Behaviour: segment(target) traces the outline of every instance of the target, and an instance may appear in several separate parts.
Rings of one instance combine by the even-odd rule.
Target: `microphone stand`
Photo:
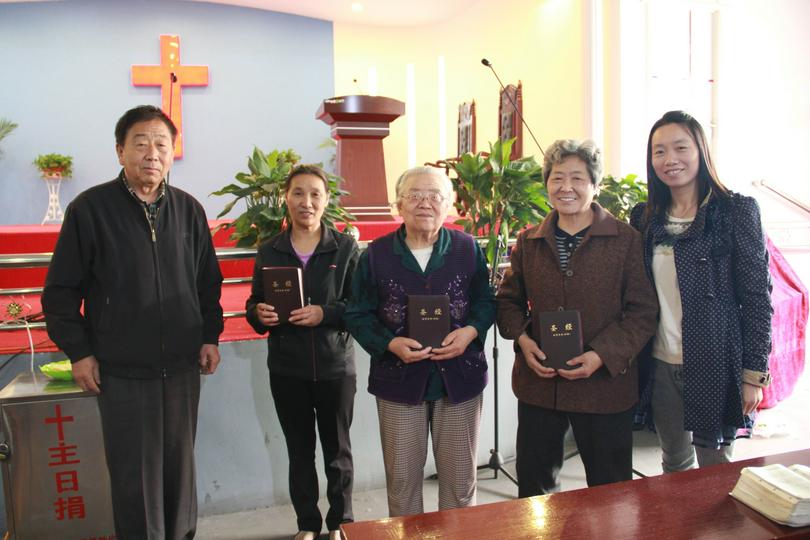
[[[492,349],[493,367],[494,428],[494,447],[490,449],[490,458],[487,464],[478,467],[479,470],[486,469],[491,469],[494,473],[494,479],[498,479],[498,473],[501,472],[517,486],[519,481],[509,471],[504,468],[505,460],[499,450],[499,398],[498,377],[499,369],[498,364],[499,354],[497,321],[493,325],[493,345]],[[505,255],[506,247],[499,236],[491,271],[490,278],[490,285],[494,288],[500,281],[498,273],[501,258]]]
[[[478,470],[491,469],[494,473],[494,479],[498,479],[498,473],[501,472],[517,486],[519,483],[517,478],[504,468],[506,461],[499,450],[499,364],[498,331],[496,322],[493,326],[493,346],[492,351],[493,367],[494,429],[494,447],[490,449],[490,458],[487,464],[479,466]],[[522,122],[528,130],[541,153],[545,155],[542,148],[531,130],[525,121],[516,104],[504,86],[491,63],[486,59],[481,59],[482,64],[490,68],[498,81],[502,90],[506,95]],[[507,248],[499,237],[498,244],[493,261],[490,277],[490,285],[494,287],[499,283],[498,272],[501,259]],[[511,461],[515,458],[511,458],[507,461]]]
[[[478,469],[491,469],[494,473],[494,479],[498,479],[498,473],[501,472],[517,486],[520,482],[509,471],[504,468],[506,461],[499,450],[499,426],[498,367],[498,361],[499,355],[497,322],[493,326],[493,346],[492,351],[494,376],[493,377],[494,417],[494,447],[490,449],[490,458],[487,464],[479,466]],[[514,458],[509,459],[511,462]]]

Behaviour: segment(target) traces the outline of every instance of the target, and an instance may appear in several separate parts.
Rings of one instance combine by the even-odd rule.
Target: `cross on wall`
[[[184,66],[180,64],[180,41],[178,35],[160,35],[160,65],[133,65],[131,70],[132,82],[134,86],[161,86],[162,109],[171,119],[177,128],[178,133],[175,145],[175,158],[183,158],[182,97],[181,91],[183,86],[207,86],[209,81],[208,66]]]

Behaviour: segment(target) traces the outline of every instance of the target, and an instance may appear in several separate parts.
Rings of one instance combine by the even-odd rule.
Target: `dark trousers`
[[[134,540],[193,539],[196,530],[197,510],[194,445],[200,389],[200,375],[196,370],[180,375],[157,379],[132,379],[103,375],[98,400],[101,416],[106,455],[111,482],[111,493],[117,540]]]
[[[588,487],[632,479],[632,452],[633,442],[632,429],[635,407],[621,413],[607,414],[573,413],[552,410],[518,401],[518,428],[516,448],[516,468],[519,484],[519,498],[556,492],[560,490],[559,473],[563,463],[565,435],[570,423],[585,469]]]
[[[327,498],[330,506],[325,520],[328,530],[338,530],[340,524],[353,521],[352,501],[353,467],[350,438],[350,428],[353,416],[353,408],[357,377],[351,376],[333,380],[311,381],[271,374],[270,383],[273,399],[286,442],[289,459],[289,487],[292,503],[296,512],[298,530],[320,532],[322,525],[322,516],[317,504],[319,496],[318,478],[315,464],[316,424],[321,443],[327,482]]]

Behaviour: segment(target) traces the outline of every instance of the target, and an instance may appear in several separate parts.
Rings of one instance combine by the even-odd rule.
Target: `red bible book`
[[[546,360],[542,362],[544,366],[555,369],[574,369],[579,366],[570,366],[565,362],[583,353],[583,342],[581,330],[581,320],[579,310],[565,310],[563,311],[549,311],[533,314],[532,321],[532,333],[540,348],[546,355]]]
[[[262,267],[264,294],[265,303],[273,306],[279,317],[280,322],[284,323],[289,321],[290,312],[304,306],[302,269],[298,267]]]
[[[421,344],[423,348],[429,346],[435,348],[441,347],[441,343],[450,331],[449,297],[445,295],[408,295],[407,335]]]

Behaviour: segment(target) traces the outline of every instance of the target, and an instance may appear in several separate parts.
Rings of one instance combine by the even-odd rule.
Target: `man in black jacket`
[[[122,170],[116,179],[84,191],[69,205],[48,272],[42,300],[49,336],[72,360],[74,380],[82,389],[97,393],[110,476],[117,539],[190,539],[195,535],[197,507],[193,448],[200,391],[200,373],[213,374],[219,362],[218,339],[223,327],[220,299],[222,279],[204,211],[195,198],[165,182],[172,164],[177,130],[169,118],[157,107],[141,106],[126,112],[115,126],[116,150]]]

